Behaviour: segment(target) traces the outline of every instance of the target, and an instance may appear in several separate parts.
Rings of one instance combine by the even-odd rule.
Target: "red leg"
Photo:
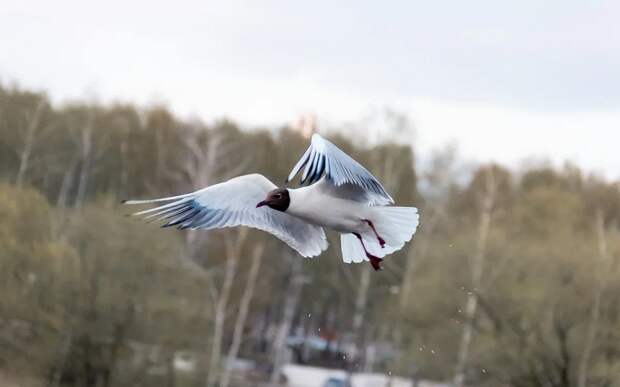
[[[385,240],[382,238],[381,237],[376,230],[375,226],[374,225],[371,221],[367,219],[363,219],[363,221],[367,223],[371,228],[376,236],[379,242],[381,247],[384,248],[385,246]]]
[[[366,248],[363,242],[361,235],[357,233],[353,233],[359,240],[370,263],[375,271],[383,270],[382,269],[381,265],[382,259],[382,258],[377,257],[369,253]]]

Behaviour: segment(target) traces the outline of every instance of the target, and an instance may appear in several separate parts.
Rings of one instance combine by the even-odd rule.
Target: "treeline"
[[[377,175],[398,203],[420,207],[423,223],[409,247],[387,259],[384,272],[375,273],[366,265],[346,265],[341,262],[338,240],[331,234],[331,248],[319,258],[306,260],[294,255],[284,244],[257,231],[243,229],[203,232],[162,230],[124,216],[129,210],[118,204],[121,199],[163,196],[187,192],[239,174],[260,172],[280,184],[308,143],[298,130],[287,128],[244,131],[228,120],[209,125],[199,121],[179,119],[164,107],[75,103],[54,107],[44,94],[8,87],[0,88],[0,375],[52,386],[212,386],[245,385],[249,379],[278,381],[280,367],[292,357],[297,362],[377,372],[480,386],[620,386],[620,274],[619,263],[620,186],[569,166],[559,171],[545,166],[515,172],[497,165],[481,165],[463,179],[461,166],[450,152],[438,153],[424,170],[417,171],[411,147],[388,142],[370,146],[339,136],[330,137]],[[252,359],[259,371],[241,378],[226,366],[236,358]],[[290,338],[316,338],[332,349],[313,353],[310,347],[296,348]],[[179,371],[179,357],[196,362],[192,372]]]

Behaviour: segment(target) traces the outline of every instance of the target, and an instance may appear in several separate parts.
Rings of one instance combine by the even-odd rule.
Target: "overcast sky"
[[[314,111],[322,122],[332,126],[361,119],[370,112],[390,107],[409,114],[417,130],[415,148],[423,155],[444,144],[454,141],[465,158],[481,161],[494,160],[516,166],[523,158],[549,158],[558,164],[567,159],[616,179],[620,176],[620,0],[421,1],[311,1],[168,1],[159,5],[152,1],[54,1],[8,0],[0,8],[0,80],[48,91],[55,101],[81,97],[149,103],[163,102],[182,115],[197,115],[208,121],[225,115],[249,127],[293,122],[301,114]]]

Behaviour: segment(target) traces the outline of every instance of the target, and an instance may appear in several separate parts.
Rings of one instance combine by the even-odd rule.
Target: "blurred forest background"
[[[395,118],[378,145],[353,142],[364,136],[328,136],[377,175],[399,204],[420,207],[422,224],[410,245],[387,259],[382,272],[373,272],[369,265],[343,265],[337,240],[330,234],[331,248],[319,258],[303,260],[277,239],[255,230],[238,229],[210,232],[187,232],[165,229],[124,216],[136,208],[121,207],[120,199],[159,197],[187,192],[243,173],[260,172],[280,184],[309,141],[293,128],[243,130],[228,120],[209,125],[197,120],[182,120],[163,107],[140,108],[129,104],[105,105],[84,102],[53,106],[45,94],[4,85],[0,91],[0,384],[27,386],[238,386],[280,382],[282,366],[293,363],[402,376],[412,381],[432,380],[458,386],[620,386],[620,185],[568,165],[558,170],[542,164],[516,170],[497,165],[466,167],[450,149],[439,151],[419,169],[413,148],[390,138],[403,136],[404,123]]]

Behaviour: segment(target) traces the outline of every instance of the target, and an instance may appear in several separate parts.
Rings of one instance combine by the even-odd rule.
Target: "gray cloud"
[[[345,88],[375,90],[381,93],[483,101],[543,110],[614,109],[620,106],[620,31],[616,18],[620,13],[620,3],[616,1],[527,1],[516,2],[473,1],[399,2],[337,2],[320,1],[308,3],[276,1],[254,2],[214,2],[186,1],[171,6],[146,2],[115,2],[96,5],[68,2],[46,5],[24,2],[17,3],[0,12],[0,31],[12,55],[3,59],[0,69],[9,75],[30,72],[30,78],[48,79],[55,77],[69,88],[78,88],[103,76],[115,77],[117,71],[149,72],[171,63],[180,66],[167,68],[169,72],[182,71],[236,73],[262,79],[294,77],[300,73],[318,74],[322,81]]]

